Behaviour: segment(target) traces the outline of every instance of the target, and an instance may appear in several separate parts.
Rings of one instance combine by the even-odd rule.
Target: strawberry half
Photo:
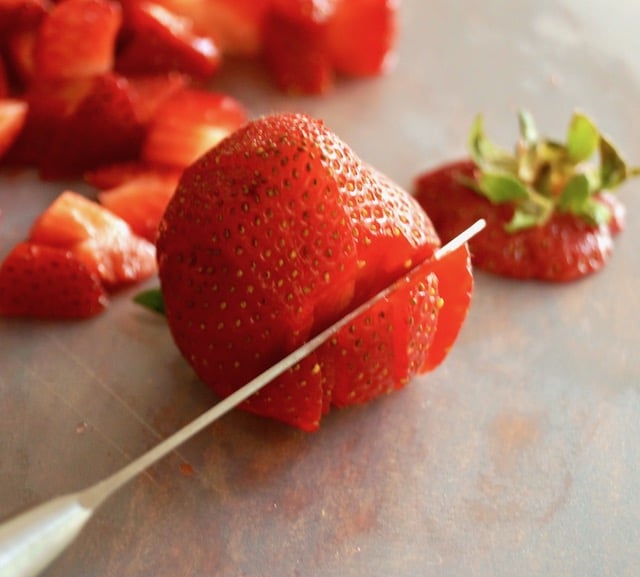
[[[609,141],[597,131],[594,124],[584,115],[575,114],[570,123],[565,144],[538,138],[532,119],[527,113],[520,115],[521,137],[514,156],[486,140],[480,118],[474,124],[470,140],[471,158],[459,160],[421,174],[416,180],[416,197],[430,216],[443,241],[448,241],[481,217],[487,221],[486,228],[470,241],[473,262],[479,268],[500,275],[516,278],[563,282],[577,279],[601,269],[612,253],[614,236],[624,227],[624,206],[606,190],[622,185],[626,178],[640,174],[640,170],[629,168]],[[600,160],[599,167],[588,162],[596,152]]]
[[[439,241],[427,216],[412,197],[367,165],[320,122],[300,114],[271,115],[246,124],[186,169],[161,223],[157,243],[159,274],[167,319],[177,346],[202,380],[225,397],[394,280],[400,278],[388,299],[377,304],[331,341],[248,400],[244,408],[312,431],[332,404],[343,405],[366,400],[403,385],[418,371],[438,365],[450,347],[464,318],[470,293],[470,271],[465,251],[453,253],[440,263],[431,259]],[[443,316],[450,296],[440,290],[436,270],[443,271],[443,286],[452,294],[450,314]],[[443,336],[437,341],[438,317],[443,319]],[[439,342],[433,358],[428,358],[432,342]],[[409,269],[420,262],[426,263],[407,276]]]
[[[101,190],[98,194],[98,199],[100,203],[127,223],[135,234],[151,242],[155,242],[158,227],[167,205],[174,193],[182,172],[178,170],[156,170],[149,168],[145,171],[140,170],[138,174],[114,186]]]
[[[69,250],[26,242],[22,242],[15,246],[0,266],[0,315],[8,316],[32,317],[42,319],[73,319],[86,318],[99,314],[107,306],[107,296],[97,274],[89,269],[82,260]]]

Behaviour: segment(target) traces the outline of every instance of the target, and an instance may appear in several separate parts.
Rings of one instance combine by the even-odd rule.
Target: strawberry
[[[0,99],[0,159],[4,155],[17,137],[25,122],[27,113],[27,103],[18,99]]]
[[[267,13],[263,27],[263,54],[266,65],[276,83],[282,90],[293,93],[318,94],[326,92],[333,85],[335,73],[353,76],[374,76],[384,73],[392,64],[397,31],[397,4],[388,0],[274,0],[272,7]]]
[[[9,316],[24,316],[45,319],[75,319],[91,317],[101,312],[107,306],[107,296],[97,274],[89,269],[72,251],[28,242],[23,242],[16,245],[0,266],[0,315]]]
[[[613,250],[613,237],[624,227],[624,206],[606,190],[619,186],[627,177],[639,174],[640,170],[629,168],[606,137],[600,135],[592,121],[582,114],[575,114],[569,125],[566,144],[538,138],[531,116],[524,112],[520,114],[521,137],[514,156],[494,145],[484,135],[481,119],[475,120],[470,139],[471,158],[458,160],[423,173],[416,180],[416,196],[430,217],[444,242],[453,237],[479,218],[486,219],[487,227],[470,241],[473,262],[479,268],[507,277],[562,282],[577,279],[601,269]],[[600,157],[600,166],[594,166],[588,162],[595,153]]]
[[[35,47],[35,66],[36,76],[41,79],[51,79],[83,77],[106,73],[112,69],[114,58],[116,36],[120,28],[122,17],[120,4],[106,0],[63,0],[55,5],[43,21],[39,29]]]
[[[155,250],[152,244],[132,233],[130,227],[121,219],[100,205],[72,191],[66,191],[59,196],[39,217],[32,226],[28,239],[32,243],[68,250],[92,272],[98,276],[105,287],[110,290],[115,290],[123,286],[144,280],[155,272]]]
[[[405,384],[414,374],[441,362],[463,321],[472,282],[465,251],[457,251],[437,262],[432,258],[439,242],[429,219],[412,197],[367,165],[319,121],[297,114],[267,116],[245,124],[185,170],[161,223],[156,247],[164,308],[175,343],[203,381],[224,397],[399,277],[388,297],[363,313],[318,350],[246,401],[243,408],[313,431],[332,403],[339,406],[367,400]],[[445,316],[450,296],[439,287],[439,271],[443,276],[443,290],[451,292],[452,311]],[[438,341],[438,349],[429,357],[431,343]],[[443,337],[437,338],[441,317]]]
[[[315,10],[304,2],[288,2],[282,7],[276,7],[269,11],[265,20],[263,32],[263,58],[272,78],[281,90],[294,94],[320,94],[325,92],[333,85],[333,68],[329,51],[327,47],[327,21],[330,15],[320,10]]]
[[[389,0],[340,0],[328,28],[328,44],[334,68],[337,72],[351,76],[377,76],[387,71],[394,63],[397,32],[397,3]]]
[[[246,110],[236,99],[222,93],[204,91],[193,88],[185,88],[177,91],[161,103],[148,127],[141,154],[142,161],[153,164],[163,164],[179,168],[184,168],[238,127],[245,123],[247,116]]]
[[[179,71],[201,79],[209,78],[220,68],[221,56],[219,49],[210,37],[196,35],[191,20],[177,15],[159,4],[151,2],[141,2],[133,4],[127,14],[126,27],[129,33],[123,46],[118,53],[115,68],[123,74],[158,74]]]
[[[272,0],[157,0],[166,8],[191,20],[197,33],[212,38],[223,54],[254,56],[260,51],[261,43],[261,29],[265,13]]]
[[[51,135],[49,144],[39,163],[42,178],[51,179],[75,176],[103,164],[136,159],[139,156],[146,129],[138,119],[127,78],[109,73],[91,78],[88,91],[69,114],[65,115],[55,127]]]
[[[155,243],[158,226],[168,203],[175,190],[182,172],[178,170],[158,170],[148,169],[145,173],[141,169],[138,174],[115,186],[102,190],[98,194],[98,199],[100,203],[127,223],[135,234]]]

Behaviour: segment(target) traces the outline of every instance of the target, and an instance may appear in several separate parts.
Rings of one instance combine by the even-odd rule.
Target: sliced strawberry
[[[224,54],[229,54],[249,56],[255,55],[259,52],[261,28],[264,15],[272,0],[158,0],[158,2],[174,12],[192,20],[198,33],[213,39]]]
[[[35,59],[36,75],[42,79],[51,79],[85,77],[105,73],[111,70],[114,62],[115,42],[122,20],[121,8],[119,4],[105,0],[65,0],[56,4],[42,24],[39,30],[35,48]]]
[[[435,334],[439,308],[438,279],[431,271],[432,263],[428,261],[419,268],[396,282],[393,289],[384,299],[377,302],[345,327],[318,351],[318,357],[327,379],[333,383],[331,402],[338,407],[361,403],[403,387],[420,370]]]
[[[186,167],[236,129],[247,121],[247,111],[236,99],[222,93],[208,92],[192,88],[188,88],[176,92],[160,105],[148,129],[141,156],[144,161],[153,164],[164,164],[181,168]]]
[[[113,74],[104,74],[92,78],[90,89],[71,114],[67,115],[56,127],[46,153],[40,162],[40,170],[42,178],[51,179],[77,176],[100,165],[138,159],[146,129],[138,119],[131,95],[129,83],[124,77]]]
[[[73,113],[81,102],[92,89],[93,79],[84,78],[80,79],[36,82],[32,83],[24,95],[24,99],[28,106],[28,111],[23,128],[7,155],[7,162],[15,164],[41,167],[48,155],[56,134],[60,131],[63,124]]]
[[[15,246],[0,267],[0,315],[30,317],[42,319],[79,319],[94,316],[101,312],[107,305],[107,297],[97,274],[89,268],[70,250],[24,242]]]
[[[328,27],[326,14],[311,10],[307,11],[302,8],[293,11],[289,5],[285,8],[274,8],[266,16],[263,31],[263,55],[265,64],[278,87],[285,92],[296,94],[322,94],[333,84],[333,67],[328,49]]]
[[[114,187],[99,192],[98,199],[101,204],[128,223],[134,233],[151,242],[155,242],[158,226],[168,203],[174,193],[181,175],[180,170],[170,171],[154,171],[150,170],[146,173],[142,173]]]
[[[444,361],[457,339],[467,315],[470,306],[474,286],[469,246],[466,244],[457,249],[429,262],[429,270],[438,277],[438,290],[442,302],[439,310],[435,332],[426,356],[422,358],[422,364],[418,370],[419,374],[433,370]]]
[[[331,59],[336,71],[351,76],[374,76],[385,72],[393,62],[397,31],[397,2],[389,0],[340,0],[328,26],[328,42]]]
[[[140,123],[146,127],[151,120],[155,115],[160,105],[171,96],[188,86],[190,82],[189,77],[181,73],[172,72],[167,74],[157,74],[134,76],[127,77],[129,95],[136,117]]]
[[[14,142],[22,128],[25,122],[27,114],[28,106],[25,101],[16,99],[0,99],[0,159]]]
[[[106,164],[85,173],[84,178],[87,183],[100,190],[105,190],[118,187],[125,184],[130,181],[141,177],[154,176],[164,180],[169,179],[178,178],[182,171],[174,168],[161,165],[155,165],[147,164],[135,161],[120,163]]]
[[[60,195],[35,222],[29,234],[29,240],[34,243],[71,250],[77,258],[83,262],[89,270],[97,274],[107,288],[113,290],[125,285],[146,279],[155,272],[155,250],[151,243],[135,235],[124,221],[100,205],[74,192],[68,191]]]
[[[210,37],[200,36],[194,32],[192,21],[173,12],[156,3],[150,2],[134,3],[127,13],[128,38],[117,56],[116,69],[124,74],[158,74],[179,71],[201,79],[210,78],[219,68],[221,61],[221,55],[217,46]]]

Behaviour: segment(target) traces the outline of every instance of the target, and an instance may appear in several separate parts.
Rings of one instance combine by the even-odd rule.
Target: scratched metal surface
[[[636,575],[640,557],[640,402],[638,348],[640,341],[640,182],[619,191],[628,208],[628,229],[618,240],[613,260],[604,272],[581,282],[561,287],[515,283],[479,274],[474,302],[457,347],[439,370],[385,400],[332,414],[317,434],[308,435],[240,413],[229,415],[123,489],[102,508],[77,541],[46,573],[46,577],[175,576],[367,576]],[[402,13],[403,28],[397,70],[380,81],[343,83],[329,98],[291,100],[276,94],[262,75],[248,70],[229,70],[214,84],[241,97],[255,114],[276,110],[303,110],[322,117],[366,159],[408,187],[415,173],[463,153],[467,129],[476,112],[484,112],[489,132],[506,145],[515,138],[515,110],[526,106],[536,115],[543,130],[561,137],[572,109],[580,108],[592,115],[634,160],[640,161],[637,112],[640,101],[640,40],[633,25],[640,20],[640,5],[633,0],[606,3],[599,0],[532,0],[474,3],[461,0],[404,1]],[[82,488],[115,470],[205,410],[215,401],[178,355],[162,323],[135,308],[124,293],[105,315],[86,323],[61,325],[0,321],[0,519],[58,494]],[[40,184],[31,175],[0,175],[0,257],[25,233],[32,219],[61,189],[77,183]]]

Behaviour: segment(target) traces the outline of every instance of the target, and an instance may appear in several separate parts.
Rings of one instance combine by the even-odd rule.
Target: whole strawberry
[[[613,237],[623,229],[625,210],[619,200],[607,191],[616,187],[639,171],[628,167],[612,145],[586,116],[576,113],[571,120],[565,143],[539,138],[532,119],[527,113],[520,113],[521,135],[514,155],[490,143],[485,135],[480,117],[474,123],[470,139],[471,158],[459,160],[421,174],[416,180],[416,196],[431,218],[443,241],[454,237],[477,219],[484,218],[487,223],[486,229],[470,241],[473,262],[477,267],[501,275],[521,279],[535,279],[560,282],[573,280],[599,270],[607,261],[613,249]],[[601,160],[597,167],[588,162],[595,154]]]
[[[321,122],[299,114],[268,116],[246,124],[186,169],[160,225],[157,246],[159,273],[166,314],[175,342],[202,380],[225,397],[397,278],[397,290],[284,375],[247,400],[244,408],[310,430],[317,428],[321,417],[332,406],[361,402],[403,385],[424,367],[432,368],[444,358],[464,319],[471,292],[471,275],[465,250],[437,263],[431,258],[440,243],[428,217],[412,197],[363,162]],[[437,338],[440,312],[450,304],[440,291],[436,266],[443,267],[443,285],[451,294],[450,314],[441,315],[453,329]],[[408,274],[421,261],[426,263]]]

